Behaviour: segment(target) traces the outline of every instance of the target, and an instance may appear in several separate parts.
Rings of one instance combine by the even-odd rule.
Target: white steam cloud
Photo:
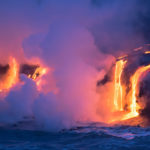
[[[46,83],[43,88],[45,92],[40,92],[37,90],[34,82],[24,76],[21,77],[24,82],[24,85],[17,84],[5,98],[1,98],[0,105],[0,123],[14,123],[23,120],[24,117],[33,117],[35,121],[41,129],[56,130],[65,128],[69,128],[78,122],[89,121],[106,121],[110,114],[108,104],[112,97],[112,94],[108,92],[112,90],[112,83],[109,83],[98,90],[96,85],[98,80],[102,79],[109,69],[114,61],[114,56],[125,52],[121,49],[129,49],[141,44],[144,41],[142,36],[136,34],[132,26],[132,20],[136,19],[137,8],[136,1],[129,2],[118,1],[97,3],[97,1],[87,0],[31,0],[13,0],[15,1],[8,0],[0,2],[0,11],[1,18],[0,33],[0,44],[1,58],[2,62],[7,60],[6,58],[10,55],[15,56],[21,63],[25,58],[30,59],[34,57],[39,57],[45,65],[52,69],[44,78],[45,78]]]

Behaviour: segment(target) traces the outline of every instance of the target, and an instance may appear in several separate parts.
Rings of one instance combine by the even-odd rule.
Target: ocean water
[[[136,150],[149,150],[150,148],[150,127],[144,128],[137,126],[118,126],[120,125],[110,127],[96,123],[87,123],[89,124],[84,124],[74,128],[66,130],[62,130],[58,132],[39,131],[15,128],[1,127],[0,130],[0,150],[129,150],[127,149]]]

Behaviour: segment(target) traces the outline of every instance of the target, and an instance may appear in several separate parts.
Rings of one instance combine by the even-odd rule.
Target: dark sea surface
[[[90,123],[88,124],[82,125],[68,130],[64,130],[57,132],[40,131],[20,129],[1,127],[0,130],[0,150],[129,150],[127,149],[136,150],[149,150],[150,148],[150,127],[144,128],[136,126],[133,127],[129,126],[121,126],[117,125],[117,126],[110,127],[95,123]]]

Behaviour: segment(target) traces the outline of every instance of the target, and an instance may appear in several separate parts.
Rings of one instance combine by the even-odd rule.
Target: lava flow
[[[38,91],[39,90],[41,90],[41,86],[44,84],[43,79],[42,77],[48,72],[48,68],[44,67],[40,64],[37,65],[25,64],[22,65],[18,63],[16,59],[14,57],[10,57],[9,59],[9,63],[5,65],[0,65],[0,78],[1,76],[0,85],[0,92],[9,91],[9,89],[10,89],[19,82],[21,81],[20,76],[22,74],[28,75],[27,76],[27,77],[32,79],[36,83]]]
[[[18,79],[18,69],[19,71],[18,65],[15,58],[10,57],[9,64],[7,68],[9,69],[6,69],[6,75],[2,75],[2,80],[0,82],[0,91],[2,92],[3,90],[7,90],[11,88],[11,87],[17,83]]]
[[[128,62],[128,58],[122,57],[120,60],[120,58],[116,61],[115,70],[115,76],[114,80],[115,82],[114,87],[115,85],[114,96],[114,110],[117,111],[121,111],[125,112],[124,116],[120,119],[123,120],[124,120],[139,116],[140,113],[139,112],[141,108],[139,104],[138,104],[139,86],[141,78],[146,75],[147,72],[150,71],[150,61],[148,64],[147,61],[143,62],[138,66],[137,67],[133,69],[137,69],[129,76],[129,81],[128,85],[126,85],[123,83],[122,82],[122,74],[125,70],[125,67],[131,67],[126,63]],[[144,55],[150,54],[149,51],[145,51],[140,57],[137,58],[144,57],[148,57]],[[129,87],[128,89],[127,91],[127,86]]]
[[[123,96],[123,89],[121,83],[121,76],[124,66],[126,62],[126,61],[121,60],[116,62],[115,75],[115,85],[114,100],[115,110],[123,111],[123,102],[122,104]]]
[[[42,78],[42,76],[46,74],[48,72],[48,68],[42,67],[38,67],[35,71],[33,75],[28,77],[33,78],[31,79],[35,80],[36,84],[38,88],[38,90],[42,90],[41,89],[42,84],[44,84]],[[39,76],[40,76],[40,77],[39,78]]]

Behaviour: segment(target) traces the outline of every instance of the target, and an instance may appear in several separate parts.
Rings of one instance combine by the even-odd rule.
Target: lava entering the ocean
[[[146,75],[150,70],[150,55],[149,51],[145,51],[143,52],[140,48],[140,51],[134,51],[134,55],[133,53],[129,55],[124,56],[117,59],[115,66],[115,70],[114,85],[114,110],[117,111],[121,111],[125,113],[121,119],[122,120],[124,120],[139,116],[141,109],[145,109],[140,105],[139,99],[139,95],[140,91],[139,90],[139,86],[141,81]]]

